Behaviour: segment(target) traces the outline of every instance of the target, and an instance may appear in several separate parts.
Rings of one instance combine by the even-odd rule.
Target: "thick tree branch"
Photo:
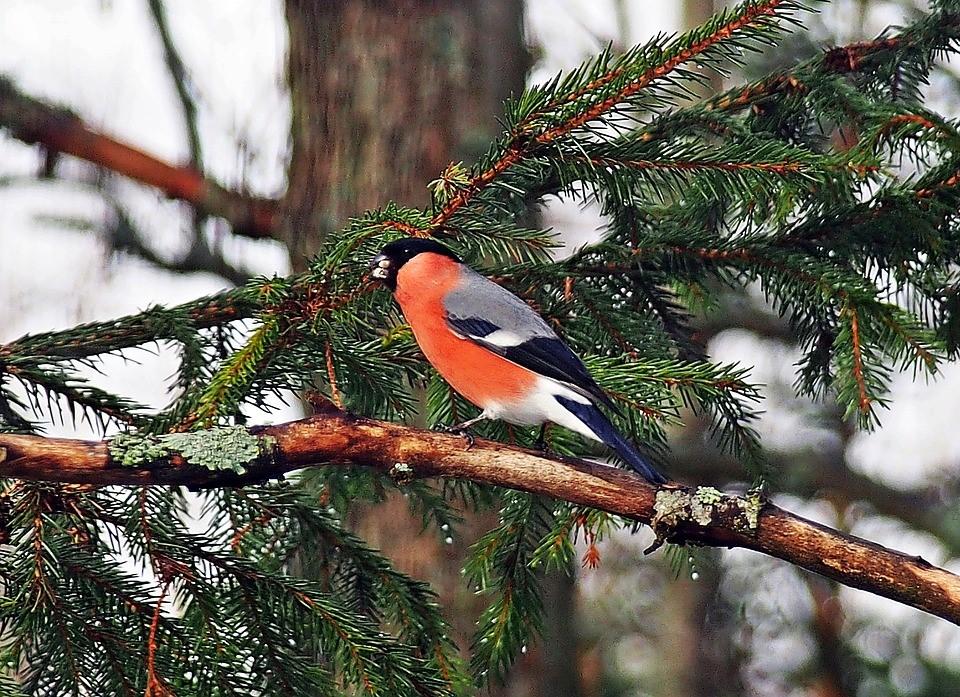
[[[176,455],[162,458],[147,466],[125,467],[112,457],[107,443],[6,434],[0,434],[0,476],[68,483],[105,484],[180,484],[197,487],[234,486],[279,476],[284,472],[312,465],[361,465],[380,469],[396,476],[459,478],[536,493],[604,510],[653,526],[663,538],[715,546],[742,547],[766,553],[844,584],[884,596],[960,624],[960,577],[929,563],[809,521],[766,502],[759,512],[754,529],[744,523],[745,500],[716,495],[705,509],[702,504],[709,499],[680,486],[657,489],[629,472],[580,460],[547,458],[540,454],[484,440],[467,450],[461,438],[383,422],[356,418],[342,412],[331,412],[299,421],[249,429],[253,435],[269,437],[273,452],[249,464],[245,473],[215,472],[192,466]]]
[[[28,143],[38,143],[53,151],[66,153],[159,189],[170,197],[188,202],[200,212],[228,220],[236,234],[257,238],[272,237],[278,217],[277,204],[273,200],[250,197],[238,192],[229,190],[206,178],[193,167],[172,165],[93,129],[68,110],[46,104],[22,93],[7,79],[0,77],[0,128],[5,128],[16,138]]]

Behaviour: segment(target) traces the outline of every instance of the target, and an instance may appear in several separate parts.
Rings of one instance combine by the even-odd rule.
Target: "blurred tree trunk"
[[[428,202],[427,182],[437,177],[450,161],[469,158],[477,144],[491,141],[504,98],[522,89],[529,61],[522,35],[523,3],[512,0],[337,0],[286,0],[286,14],[290,37],[288,74],[292,107],[292,140],[284,234],[295,270],[300,270],[328,233],[341,227],[349,217],[392,200],[417,207]]]
[[[290,43],[288,72],[292,109],[292,145],[282,238],[287,245],[294,270],[302,270],[326,237],[344,225],[348,218],[390,200],[421,207],[429,202],[427,186],[452,161],[473,159],[496,136],[504,99],[523,88],[530,60],[523,37],[523,3],[516,0],[375,0],[285,0]],[[432,535],[420,535],[420,521],[409,516],[404,499],[397,497],[367,514],[360,510],[351,522],[372,545],[380,547],[402,570],[430,581],[457,616],[450,617],[462,646],[468,639],[481,600],[464,588],[459,572],[464,557],[461,547],[443,544]],[[529,650],[501,694],[517,694],[515,686],[524,686],[523,695],[577,695],[576,640],[568,631],[575,600],[569,580],[551,580],[544,647]],[[464,528],[465,540],[482,528]],[[300,570],[310,568],[304,559]]]

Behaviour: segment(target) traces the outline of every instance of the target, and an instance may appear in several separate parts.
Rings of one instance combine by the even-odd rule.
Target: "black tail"
[[[638,473],[651,483],[659,485],[668,481],[637,449],[633,444],[622,435],[596,406],[565,398],[561,396],[555,396],[556,400],[585,424],[599,437],[601,441],[611,448]]]

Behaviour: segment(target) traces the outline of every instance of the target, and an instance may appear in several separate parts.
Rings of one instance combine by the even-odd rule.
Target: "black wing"
[[[529,370],[568,385],[576,391],[593,398],[616,413],[621,413],[615,404],[595,381],[579,357],[558,336],[534,336],[513,345],[503,345],[494,341],[494,334],[505,330],[492,322],[485,319],[474,317],[458,317],[447,315],[447,323],[456,333]]]

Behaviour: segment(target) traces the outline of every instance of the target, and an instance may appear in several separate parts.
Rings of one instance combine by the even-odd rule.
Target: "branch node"
[[[315,390],[308,390],[304,395],[304,397],[312,409],[313,414],[318,415],[326,414],[343,413],[342,407],[320,392]]]

